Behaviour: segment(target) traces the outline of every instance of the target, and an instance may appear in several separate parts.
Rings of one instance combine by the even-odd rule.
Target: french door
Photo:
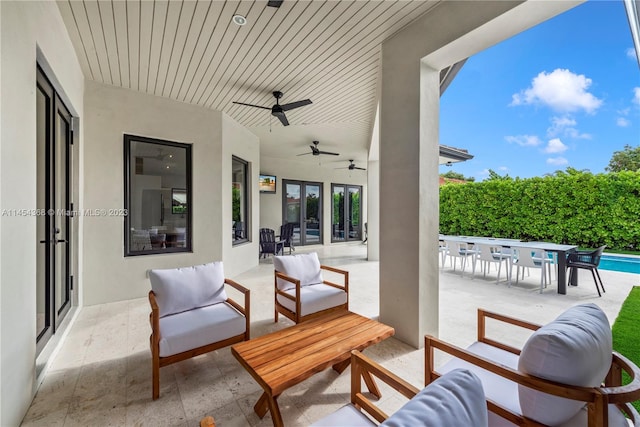
[[[70,309],[72,302],[73,276],[72,250],[73,234],[73,187],[72,183],[73,147],[72,116],[40,68],[38,68],[37,77],[36,105],[37,109],[37,178],[36,225],[37,229],[36,306],[36,320],[37,354],[39,354],[52,336]]]
[[[338,184],[332,184],[332,242],[354,241],[361,240],[362,236],[361,207],[361,202],[362,186]]]
[[[283,194],[283,223],[294,223],[293,241],[297,246],[319,244],[323,243],[322,226],[322,183],[286,180],[283,180],[284,191]]]

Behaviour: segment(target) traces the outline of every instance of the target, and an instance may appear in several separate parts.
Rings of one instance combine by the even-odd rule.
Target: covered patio
[[[253,406],[262,392],[260,387],[233,357],[229,347],[163,368],[161,372],[161,398],[151,401],[151,363],[148,341],[150,330],[148,321],[149,305],[146,297],[133,300],[89,306],[80,311],[63,344],[57,353],[23,422],[23,426],[108,424],[115,425],[170,425],[193,426],[205,415],[213,415],[220,426],[271,426],[270,414],[261,420],[253,411]],[[440,271],[439,323],[440,338],[463,347],[475,340],[477,307],[546,324],[569,306],[590,301],[602,307],[612,325],[622,304],[632,287],[639,284],[638,275],[600,270],[607,291],[600,299],[589,282],[588,272],[581,272],[581,285],[568,288],[567,296],[557,294],[554,283],[541,294],[534,274],[509,289],[504,283],[496,285],[493,276],[478,276],[472,281],[447,267]],[[283,393],[280,403],[285,426],[306,426],[349,402],[350,382],[348,371],[339,376],[329,368]],[[366,260],[367,245],[353,244],[299,248],[296,252],[317,251],[323,263],[350,270],[350,310],[372,318],[379,317],[379,283],[378,262]],[[251,331],[252,338],[290,326],[292,322],[281,317],[279,323],[273,323],[273,265],[270,257],[250,270],[237,276],[235,280],[251,289],[252,300],[262,302],[253,305]],[[424,353],[391,337],[366,350],[366,354],[418,387],[423,385]],[[382,387],[381,408],[392,412],[405,402],[390,389]],[[525,338],[497,331],[497,337],[520,346]]]

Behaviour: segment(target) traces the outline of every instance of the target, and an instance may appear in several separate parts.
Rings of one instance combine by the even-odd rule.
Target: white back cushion
[[[612,358],[612,333],[607,317],[597,305],[590,303],[572,307],[565,311],[552,322],[544,326],[534,333],[524,345],[518,363],[518,370],[542,378],[565,384],[588,387],[594,387],[601,384],[609,370]],[[519,386],[519,399],[523,415],[547,425],[558,425],[572,418],[584,406],[584,402],[571,400],[535,391],[523,386]]]
[[[283,256],[275,256],[273,261],[275,270],[293,278],[300,280],[301,286],[305,286],[315,284],[322,283],[323,279],[320,267],[320,263],[316,252],[304,254]],[[277,282],[279,290],[285,290],[295,288],[295,284],[278,278]]]
[[[488,416],[484,392],[479,378],[469,370],[457,369],[444,375],[423,389],[399,410],[381,424],[381,426],[394,427],[419,426],[440,427],[463,426],[484,427],[488,426]]]
[[[227,297],[224,287],[224,274],[222,261],[207,264],[173,269],[154,269],[149,272],[152,290],[155,294],[161,317],[225,301]]]

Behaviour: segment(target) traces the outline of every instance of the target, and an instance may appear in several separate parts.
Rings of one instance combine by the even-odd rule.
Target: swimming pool
[[[624,256],[608,255],[604,254],[606,255],[602,255],[598,269],[617,271],[622,272],[640,274],[640,257]]]

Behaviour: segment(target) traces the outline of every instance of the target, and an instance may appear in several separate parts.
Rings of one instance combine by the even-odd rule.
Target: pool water
[[[598,267],[599,269],[616,271],[621,272],[633,273],[640,274],[640,257],[636,257],[603,255],[601,258],[600,263]]]

